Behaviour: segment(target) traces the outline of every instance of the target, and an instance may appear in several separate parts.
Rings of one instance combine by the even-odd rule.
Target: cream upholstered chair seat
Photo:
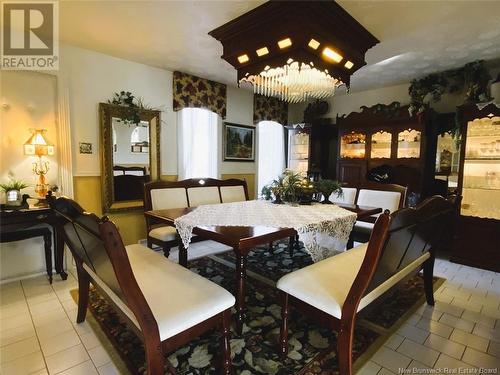
[[[343,305],[358,273],[366,253],[367,244],[362,244],[354,248],[338,255],[329,258],[283,276],[277,283],[277,288],[318,309],[340,319]],[[431,254],[427,252],[366,295],[361,300],[357,310],[360,311],[416,269],[429,258]]]
[[[176,239],[176,229],[175,227],[165,226],[160,226],[153,229],[149,232],[149,236],[159,240],[162,241],[172,241]]]
[[[165,340],[216,315],[233,306],[235,302],[233,295],[223,288],[191,271],[167,259],[159,253],[152,252],[149,248],[138,244],[126,246],[128,257],[136,280],[157,322],[161,341]],[[126,315],[139,327],[133,313],[121,299],[95,274],[91,268],[84,263],[83,267]],[[166,288],[157,288],[163,284]]]
[[[334,203],[354,204],[355,202],[357,190],[356,188],[349,188],[345,187],[347,188],[342,188],[342,190],[343,194],[339,197],[336,193],[332,193],[329,198],[330,201]]]
[[[356,221],[356,222],[354,226],[355,229],[358,233],[367,234],[369,235],[372,231],[374,226],[374,223],[367,222],[361,221]]]

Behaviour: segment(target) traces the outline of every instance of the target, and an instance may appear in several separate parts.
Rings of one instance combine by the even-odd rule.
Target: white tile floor
[[[381,375],[402,373],[402,369],[419,369],[438,368],[463,369],[500,367],[500,274],[459,265],[442,260],[437,260],[435,274],[448,279],[435,294],[437,302],[434,308],[424,305],[399,328],[372,357],[358,373],[365,375]],[[51,287],[43,276],[0,285],[0,375],[47,374],[76,375],[107,374],[120,374],[117,368],[88,323],[76,324],[76,305],[68,292],[78,286],[72,274],[65,282],[56,277]],[[199,256],[223,250],[220,246],[212,242],[202,242],[192,246],[190,253]],[[170,256],[176,260],[177,255],[174,251]]]

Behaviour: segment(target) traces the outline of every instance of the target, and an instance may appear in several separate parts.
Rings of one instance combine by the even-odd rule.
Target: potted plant
[[[5,192],[7,205],[16,206],[21,205],[22,199],[21,190],[29,186],[28,184],[23,181],[19,180],[15,180],[14,178],[10,177],[10,181],[6,183],[0,184],[0,188]]]
[[[338,197],[342,196],[343,192],[341,186],[337,181],[326,179],[321,179],[323,180],[316,181],[315,184],[316,189],[323,195],[323,201],[320,203],[327,204],[333,204],[329,199],[331,194],[336,193]]]
[[[275,204],[282,204],[283,202],[282,198],[284,191],[285,187],[284,186],[284,177],[285,176],[281,175],[276,179],[271,182],[270,186],[270,190],[276,199],[272,202]]]
[[[265,185],[261,190],[261,197],[265,200],[267,201],[272,199],[272,193],[270,185]]]
[[[299,186],[299,204],[306,205],[310,205],[313,201],[313,196],[317,191],[315,187],[313,182],[306,178],[303,178]]]
[[[301,193],[300,189],[301,187],[301,183],[303,179],[301,173],[290,170],[285,170],[282,176],[283,178],[283,195],[282,197],[284,201],[293,204],[297,203],[299,201],[299,197]]]

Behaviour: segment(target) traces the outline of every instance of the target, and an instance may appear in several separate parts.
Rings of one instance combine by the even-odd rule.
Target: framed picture
[[[244,161],[251,162],[255,161],[255,127],[229,123],[225,122],[223,130],[223,161]]]
[[[79,153],[82,154],[92,154],[92,143],[88,143],[80,142],[79,145]]]

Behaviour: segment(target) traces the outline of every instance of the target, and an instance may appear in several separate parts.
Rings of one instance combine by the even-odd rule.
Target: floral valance
[[[222,118],[226,118],[226,111],[227,93],[226,85],[216,82],[191,75],[186,73],[175,71],[173,74],[173,108],[175,112],[187,107],[204,108],[219,114]]]
[[[261,121],[274,121],[279,123],[283,125],[287,125],[288,111],[288,103],[281,101],[277,98],[273,97],[269,97],[255,94],[254,97],[254,123],[257,123]]]

